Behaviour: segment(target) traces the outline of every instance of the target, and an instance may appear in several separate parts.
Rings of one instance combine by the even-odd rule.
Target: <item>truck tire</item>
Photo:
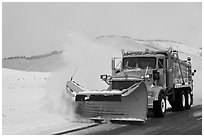
[[[162,97],[158,100],[153,102],[153,112],[155,117],[164,117],[166,110],[166,100],[165,96],[163,97]]]
[[[186,99],[185,107],[186,109],[190,109],[191,108],[192,100],[191,101],[192,98],[190,93],[186,93],[188,94],[185,94],[185,101]]]
[[[172,106],[172,110],[175,111],[183,111],[184,110],[186,105],[186,100],[185,102],[186,98],[185,95],[183,91],[178,90],[176,91],[175,92],[175,99]]]
[[[192,106],[194,101],[193,100],[193,94],[191,94],[191,104]]]

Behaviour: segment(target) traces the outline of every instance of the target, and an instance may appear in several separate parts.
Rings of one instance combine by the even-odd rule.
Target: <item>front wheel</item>
[[[164,96],[163,98],[162,98],[158,100],[153,102],[153,112],[155,117],[164,117],[166,110],[166,100]]]

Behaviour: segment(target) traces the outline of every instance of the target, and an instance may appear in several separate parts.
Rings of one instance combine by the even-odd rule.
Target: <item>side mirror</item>
[[[110,85],[110,81],[112,78],[112,76],[110,75],[103,74],[105,75],[100,75],[100,78],[104,81],[109,85]]]
[[[104,81],[106,81],[108,76],[105,74],[101,75],[100,74],[100,78]]]
[[[194,76],[196,71],[195,69],[192,73],[192,76]]]

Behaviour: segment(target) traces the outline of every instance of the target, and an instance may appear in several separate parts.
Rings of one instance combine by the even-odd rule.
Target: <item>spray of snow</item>
[[[46,97],[44,98],[46,102],[46,104],[44,108],[47,112],[52,113],[60,114],[66,117],[70,121],[75,119],[74,108],[74,103],[72,97],[67,94],[66,93],[65,86],[64,82],[65,84],[67,80],[64,74],[65,72],[65,68],[62,68],[57,71],[53,72],[49,78],[47,84],[47,86],[46,91],[47,89]]]
[[[68,33],[67,36],[67,41],[65,44],[65,51],[63,54],[65,61],[65,62],[69,62],[69,65],[74,66],[77,70],[74,76],[74,80],[81,84],[83,86],[88,89],[100,89],[107,88],[106,84],[100,80],[100,75],[103,74],[111,74],[111,58],[115,56],[120,56],[121,52],[119,51],[122,49],[118,49],[111,45],[105,45],[101,43],[98,41],[91,39],[80,34],[74,33]]]
[[[63,58],[66,65],[53,72],[49,78],[47,84],[47,93],[45,98],[45,106],[43,107],[47,112],[60,114],[64,116],[71,121],[76,120],[75,107],[74,98],[66,90],[66,83],[74,74],[74,80],[81,84],[83,86],[88,89],[104,89],[108,86],[99,79],[100,74],[103,74],[109,72],[108,74],[111,74],[110,64],[110,60],[113,55],[114,51],[116,53],[113,47],[108,47],[101,44],[82,35],[74,33],[68,33],[66,39],[64,46],[65,51],[63,53]],[[118,55],[118,50],[117,52]]]

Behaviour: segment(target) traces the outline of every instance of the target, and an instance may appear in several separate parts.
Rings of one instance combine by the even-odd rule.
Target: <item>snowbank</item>
[[[45,101],[45,96],[47,95],[46,84],[49,79],[51,73],[29,72],[19,71],[15,70],[3,69],[2,74],[3,81],[2,86],[3,87],[2,92],[3,97],[2,100],[2,134],[22,134],[29,131],[36,132],[40,129],[47,127],[51,127],[60,124],[67,124],[68,126],[72,122],[68,120],[59,113],[48,113],[45,109],[44,103]]]

